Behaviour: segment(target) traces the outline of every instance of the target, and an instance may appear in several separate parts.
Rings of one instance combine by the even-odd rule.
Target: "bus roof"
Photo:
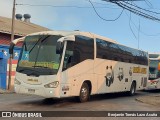
[[[160,60],[160,53],[149,53],[149,59],[152,60]]]
[[[113,40],[109,38],[98,35],[90,32],[85,32],[76,30],[74,31],[67,31],[59,30],[61,31],[56,31],[52,30],[54,31],[46,31],[38,32],[27,35],[27,36],[36,35],[59,35],[63,36],[76,35],[81,35],[92,38],[98,38],[103,40],[106,41],[118,44],[124,46],[126,45],[123,45],[114,40]],[[139,50],[139,49],[134,48],[126,46],[126,47],[131,48],[137,50]],[[144,50],[140,50],[141,51],[142,51]],[[145,51],[143,52],[145,52],[148,53]]]
[[[60,35],[64,36],[73,35],[83,35],[87,37],[95,38],[99,38],[104,40],[107,41],[115,43],[118,43],[116,41],[109,38],[104,37],[93,33],[88,32],[76,31],[45,31],[41,32],[33,33],[26,36],[35,35]]]

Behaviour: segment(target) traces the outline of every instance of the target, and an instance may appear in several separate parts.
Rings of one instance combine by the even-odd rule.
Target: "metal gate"
[[[6,76],[7,78],[7,59],[5,59],[3,54],[4,53],[0,52],[0,88],[2,89],[6,89],[7,85]]]

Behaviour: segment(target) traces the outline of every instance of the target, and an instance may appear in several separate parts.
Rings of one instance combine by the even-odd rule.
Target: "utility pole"
[[[12,20],[11,33],[11,43],[14,39],[14,35],[15,23],[15,8],[16,0],[13,0],[13,5],[12,16]],[[11,78],[12,68],[12,64],[13,54],[10,54],[9,63],[9,68],[8,81],[8,91],[11,87]]]
[[[138,50],[139,48],[140,36],[139,32],[140,34],[140,20],[139,18],[139,22],[138,33]]]

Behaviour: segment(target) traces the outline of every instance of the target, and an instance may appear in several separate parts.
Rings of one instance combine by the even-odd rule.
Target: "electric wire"
[[[150,14],[152,13],[156,14],[160,14],[160,13],[145,9],[135,5],[131,4],[128,2],[126,2],[122,0],[102,0],[104,1],[116,4],[117,5],[122,8],[127,10],[137,15],[145,18],[148,19],[155,21],[158,21],[159,23],[160,19],[160,18],[156,16]],[[132,1],[130,0],[125,0],[128,1]]]
[[[95,12],[98,17],[105,21],[114,21],[118,20],[121,16],[124,10],[123,8],[121,12],[119,15],[117,15],[119,16],[114,19],[109,19],[111,20],[107,19],[106,19],[100,16],[96,9],[91,1],[92,0],[88,0],[92,6]]]
[[[153,8],[153,7],[152,3],[148,0],[144,0],[147,5],[151,8]]]
[[[131,26],[131,22],[130,24],[131,20],[131,12],[130,12],[129,25],[129,27],[135,39],[137,40],[137,38],[134,32],[133,31],[132,27]]]
[[[152,37],[156,36],[160,36],[160,33],[152,34],[150,34],[143,32],[140,28],[139,32],[146,36]],[[125,12],[127,16],[130,21],[135,27],[137,30],[139,29],[136,25],[132,20],[133,19],[130,19],[129,15]]]
[[[15,4],[18,6],[27,6],[40,7],[47,7],[60,8],[81,8],[79,9],[87,8],[92,9],[92,7],[84,6],[74,6],[76,5],[70,6],[71,5],[67,6],[55,5],[47,5],[33,4],[23,4],[19,3],[21,4]],[[115,9],[120,9],[118,8],[113,8],[105,6],[101,6],[99,7],[95,7],[99,9],[99,8],[103,8],[106,9],[104,8]]]
[[[154,21],[160,21],[160,18],[158,18],[154,16],[150,15],[139,10],[135,9],[120,2],[116,2],[114,3],[121,7],[135,14],[143,17]]]
[[[130,5],[138,8],[139,9],[149,12],[157,14],[160,14],[160,13],[148,10],[140,7],[135,4],[131,4],[127,2],[124,1],[124,3],[126,3]]]

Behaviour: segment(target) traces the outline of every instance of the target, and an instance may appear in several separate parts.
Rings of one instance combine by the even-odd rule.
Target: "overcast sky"
[[[110,22],[102,20],[97,16],[92,7],[90,3],[86,0],[16,0],[16,4],[31,4],[29,5],[16,5],[16,13],[25,14],[27,13],[31,15],[31,22],[48,28],[52,30],[76,30],[87,31],[95,33],[115,40],[120,43],[134,48],[138,48],[138,33],[139,35],[139,48],[146,51],[151,52],[160,52],[160,22],[151,21],[135,15],[131,13],[131,23],[130,21],[131,28],[129,25],[129,19],[130,13],[126,10],[124,10],[121,16],[118,20]],[[121,13],[122,9],[114,4],[108,3],[101,0],[92,0],[95,7],[100,16],[106,19],[113,19],[117,17]],[[12,14],[13,0],[0,0],[0,16],[7,17],[11,18]],[[145,0],[150,2],[139,1],[134,3],[144,8],[158,12],[160,12],[160,0]],[[32,5],[51,5],[55,7],[45,6],[30,6]],[[78,8],[72,6],[84,7],[88,8]],[[140,26],[140,32],[136,29]],[[136,37],[136,39],[132,32],[133,31]],[[63,7],[67,5],[69,7]],[[157,15],[160,19],[160,15]]]

